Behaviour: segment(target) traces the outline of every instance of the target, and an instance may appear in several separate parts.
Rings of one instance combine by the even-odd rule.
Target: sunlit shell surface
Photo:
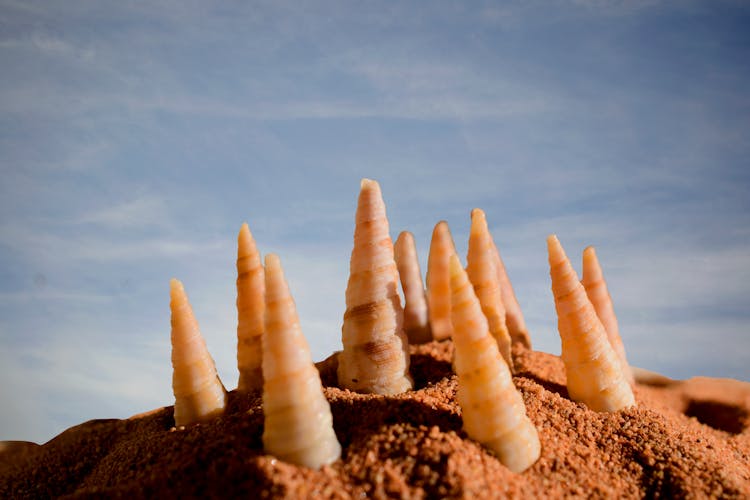
[[[588,246],[583,253],[582,283],[585,289],[586,293],[606,331],[610,344],[619,358],[624,373],[631,386],[635,383],[626,355],[624,345],[621,338],[612,300],[597,257],[594,247]]]
[[[634,396],[621,367],[619,359],[610,345],[605,329],[587,295],[584,288],[556,236],[552,235],[547,239],[552,287],[558,318],[558,328],[562,343],[562,357],[566,370],[568,392],[572,400],[582,402],[594,411],[611,412],[635,405]]]
[[[499,350],[512,372],[514,367],[511,355],[511,340],[506,324],[506,314],[502,299],[495,262],[495,252],[492,246],[484,212],[478,208],[471,211],[471,226],[468,246],[466,271],[481,306],[482,311],[488,322],[491,335],[495,338]]]
[[[208,351],[182,284],[179,280],[172,279],[170,283],[171,335],[173,375],[173,390],[175,398],[174,413],[175,425],[180,426],[207,420],[223,413],[226,402],[226,391],[218,376],[214,361]]]
[[[454,327],[454,338],[455,354],[454,365],[458,378],[457,400],[462,410],[464,429],[469,436],[492,450],[506,467],[515,472],[523,472],[539,458],[541,447],[536,428],[526,414],[523,398],[514,386],[510,372],[498,350],[496,342],[489,332],[488,324],[466,274],[455,254],[450,260],[450,283],[452,294],[452,320]]]
[[[265,451],[287,462],[317,469],[338,459],[341,453],[341,447],[334,432],[330,406],[324,395],[319,373],[312,361],[308,344],[302,333],[295,305],[284,277],[279,258],[272,253],[265,258],[265,279],[266,299],[265,332],[263,339],[263,394],[264,428],[262,439]]]
[[[409,371],[409,359],[407,339],[403,331],[403,313],[398,292],[398,275],[385,207],[378,182],[363,178],[355,218],[354,244],[350,262],[350,274],[346,291],[346,308],[342,330],[343,350],[340,355],[337,373],[340,386],[358,392],[385,394],[395,394],[403,392],[413,387]]]
[[[404,330],[410,344],[417,344],[432,341],[432,335],[430,330],[428,312],[425,291],[422,279],[413,235],[408,230],[400,233],[394,246],[394,254],[405,299],[404,312]]]
[[[451,337],[453,329],[450,316],[451,307],[450,298],[450,282],[449,265],[450,257],[456,253],[454,243],[447,222],[439,221],[433,230],[428,257],[428,268],[426,278],[429,320],[433,338],[437,340],[443,340]]]
[[[241,227],[238,237],[237,272],[237,299],[236,304],[238,316],[237,337],[237,359],[239,374],[238,391],[251,391],[261,389],[263,381],[262,376],[262,348],[261,341],[264,329],[265,287],[263,267],[258,249],[246,222]]]
[[[513,343],[520,343],[531,350],[531,342],[522,311],[515,294],[512,284],[510,280],[496,244],[490,234],[491,245],[493,249],[495,257],[495,265],[502,298],[506,313],[506,323],[511,339]]]

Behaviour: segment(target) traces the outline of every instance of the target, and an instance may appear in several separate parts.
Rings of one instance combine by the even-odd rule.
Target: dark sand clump
[[[451,371],[452,343],[436,342],[412,348],[412,369],[416,390],[394,397],[355,394],[335,387],[335,362],[324,365],[321,372],[344,456],[319,472],[297,467],[263,454],[261,439],[263,423],[260,393],[241,396],[232,391],[226,415],[211,422],[175,429],[170,406],[125,420],[94,420],[71,428],[42,446],[19,444],[0,450],[0,498],[61,496],[90,497],[174,495],[212,497],[365,497],[521,497],[530,498],[576,496],[597,497],[750,497],[750,391],[745,383],[715,379],[692,379],[684,383],[658,379],[634,389],[639,407],[612,414],[596,413],[568,399],[562,362],[558,357],[515,347],[516,385],[523,395],[530,418],[538,428],[542,447],[541,459],[522,475],[509,472],[492,454],[463,434],[460,409],[455,400],[456,380]]]

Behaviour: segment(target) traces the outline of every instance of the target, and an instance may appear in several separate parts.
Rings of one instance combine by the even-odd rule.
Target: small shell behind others
[[[302,333],[295,305],[285,280],[279,259],[276,255],[268,254],[265,260],[265,280],[266,298],[265,331],[263,338],[263,395],[264,429],[262,437],[265,451],[287,462],[317,469],[338,459],[341,453],[341,447],[334,432],[330,406],[323,392],[319,373],[312,361],[308,344]]]
[[[451,309],[450,294],[450,282],[449,265],[450,257],[456,253],[454,243],[447,222],[441,221],[436,224],[432,234],[428,258],[428,266],[426,278],[429,318],[432,335],[435,340],[442,340],[452,337],[453,329],[450,316]]]
[[[432,335],[430,329],[425,291],[422,279],[413,235],[407,231],[403,231],[399,235],[394,246],[394,256],[397,265],[405,299],[404,314],[404,330],[407,336],[409,343],[414,344],[426,343],[432,340]]]

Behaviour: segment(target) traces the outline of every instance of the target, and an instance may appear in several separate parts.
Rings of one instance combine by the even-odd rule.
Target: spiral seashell
[[[263,384],[262,373],[262,337],[264,329],[265,287],[263,267],[259,253],[247,223],[243,223],[238,236],[237,273],[237,299],[236,304],[238,315],[237,338],[237,359],[239,374],[238,391],[243,392],[260,390]]]
[[[453,254],[450,261],[450,285],[451,289],[453,334],[455,351],[454,366],[458,379],[457,399],[462,411],[464,429],[469,436],[493,451],[500,461],[513,472],[520,473],[532,465],[540,457],[541,447],[536,428],[526,414],[523,398],[514,386],[510,372],[499,351],[495,340],[490,334],[488,324],[471,284],[457,257]]]
[[[558,318],[558,328],[562,343],[562,357],[566,370],[568,392],[572,400],[582,402],[594,411],[605,412],[612,412],[635,405],[634,396],[621,367],[619,359],[610,345],[606,331],[556,236],[551,234],[547,239],[552,287]]]
[[[175,425],[180,426],[208,420],[223,413],[226,402],[226,391],[218,376],[214,362],[207,349],[181,281],[172,278],[170,282],[171,333],[173,376],[173,391],[175,396],[174,415]]]
[[[339,356],[337,373],[340,386],[354,391],[381,394],[397,394],[410,389],[413,384],[409,372],[409,359],[407,339],[403,331],[403,313],[398,292],[398,275],[385,207],[378,182],[367,179],[362,179],[355,220],[354,243],[350,263],[350,274],[346,291],[346,309],[342,330],[343,350]]]
[[[527,329],[522,311],[516,297],[514,290],[498,249],[490,234],[490,239],[495,258],[495,265],[501,292],[502,301],[505,307],[506,315],[506,325],[513,343],[520,343],[530,350],[531,346],[530,336]]]
[[[587,295],[604,327],[610,344],[620,360],[623,371],[631,387],[635,383],[631,369],[627,360],[624,345],[619,332],[619,328],[612,301],[594,247],[589,245],[583,252],[582,282]]]
[[[433,338],[437,340],[443,340],[452,337],[453,328],[450,317],[451,308],[450,297],[450,283],[449,266],[450,256],[456,253],[454,243],[447,222],[439,221],[433,230],[429,252],[427,273],[426,277],[428,310],[429,320]]]
[[[413,235],[409,231],[404,231],[399,234],[394,246],[394,254],[405,299],[404,314],[404,331],[407,336],[409,343],[414,344],[426,343],[432,340],[432,335],[430,330],[428,312],[425,291],[422,279]]]
[[[272,253],[265,257],[265,333],[262,338],[263,354],[263,395],[264,427],[262,439],[265,451],[284,461],[316,469],[333,462],[340,457],[341,448],[334,431],[330,406],[324,394],[318,371],[312,361],[308,344],[302,333],[295,304],[292,298],[278,257]]]
[[[500,352],[512,373],[513,369],[513,361],[511,355],[511,339],[506,324],[506,313],[501,294],[495,262],[495,254],[490,242],[491,240],[484,212],[480,209],[474,209],[471,213],[471,226],[468,247],[466,272],[481,306],[482,311],[488,321],[490,334],[495,338]]]

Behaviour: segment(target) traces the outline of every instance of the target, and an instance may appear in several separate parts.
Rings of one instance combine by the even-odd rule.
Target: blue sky
[[[750,9],[745,2],[592,1],[441,3],[311,2],[300,8],[293,2],[0,2],[0,362],[0,439],[47,440],[69,426],[91,418],[124,417],[172,402],[167,281],[174,276],[183,281],[225,385],[236,387],[235,246],[240,223],[247,220],[263,253],[279,253],[316,360],[338,349],[359,179],[367,176],[381,182],[394,237],[404,228],[414,232],[424,271],[430,232],[438,219],[448,220],[460,253],[465,255],[471,208],[483,208],[507,266],[538,350],[560,352],[547,266],[545,236],[555,231],[579,270],[582,248],[595,244],[607,277],[631,363],[680,378],[698,374],[750,379],[750,164]]]

